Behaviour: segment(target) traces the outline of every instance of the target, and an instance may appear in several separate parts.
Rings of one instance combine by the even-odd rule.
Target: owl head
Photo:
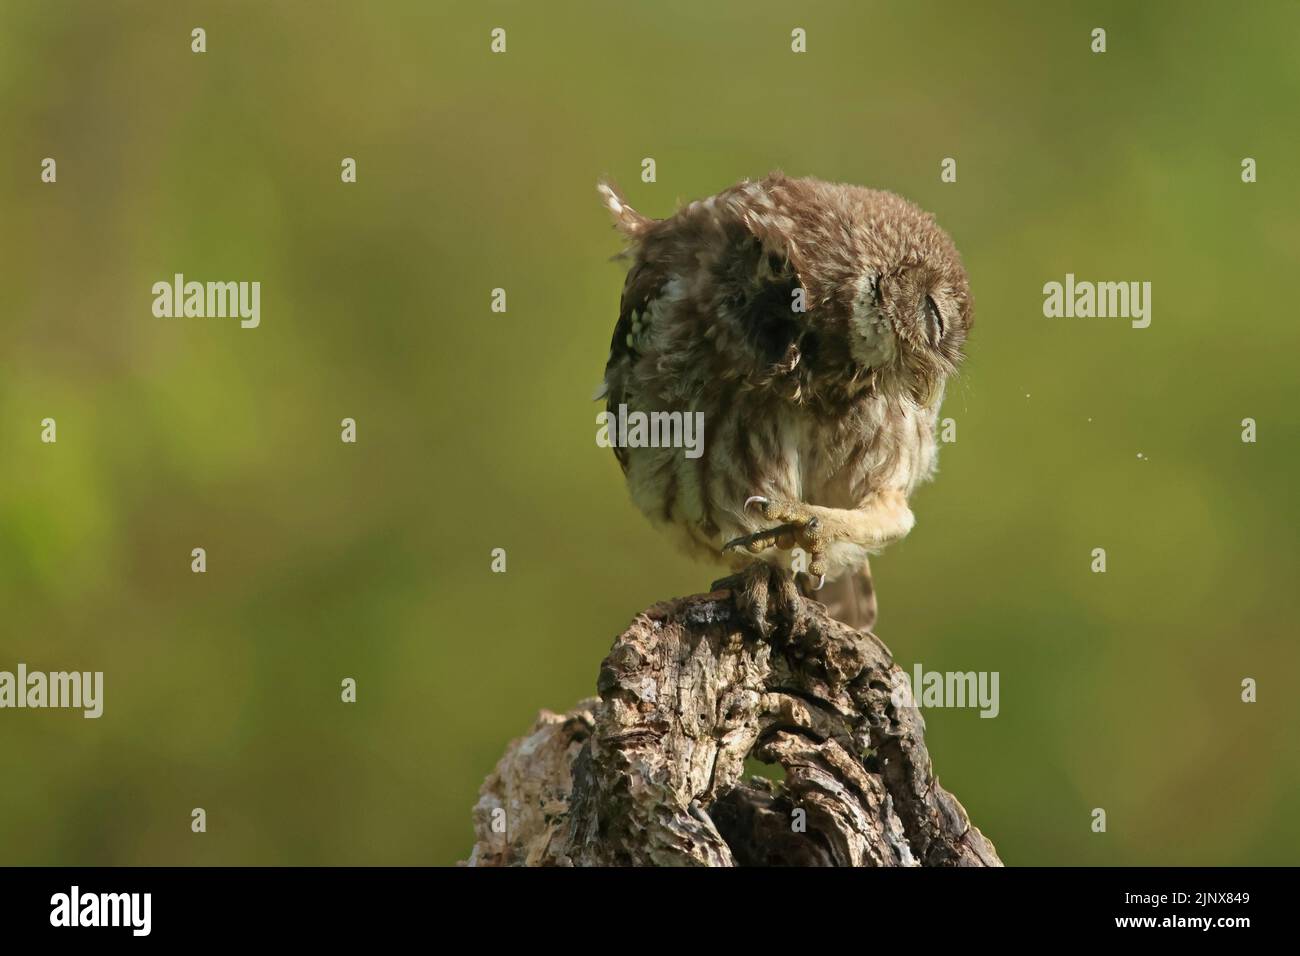
[[[929,213],[893,193],[807,178],[794,180],[776,172],[761,183],[740,188],[736,200],[743,221],[767,252],[779,255],[788,265],[790,280],[803,288],[812,307],[805,318],[808,332],[822,338],[822,353],[850,383],[849,391],[872,388],[908,395],[926,406],[936,400],[947,377],[956,371],[973,317],[969,281],[954,243]]]
[[[927,404],[941,391],[945,379],[955,371],[963,356],[963,347],[973,320],[969,281],[953,242],[928,213],[892,194],[857,189],[863,195],[855,206],[850,273],[844,277],[849,345],[854,361],[883,380],[907,389],[919,401]]]

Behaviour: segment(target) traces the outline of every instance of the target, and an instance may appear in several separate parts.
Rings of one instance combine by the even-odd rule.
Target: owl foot
[[[743,622],[766,640],[779,633],[791,633],[802,615],[802,599],[791,572],[762,561],[756,561],[739,572],[711,584],[711,591],[730,591],[735,609]]]
[[[825,579],[827,542],[819,519],[813,515],[808,506],[800,503],[752,496],[745,503],[745,509],[756,503],[765,519],[782,523],[767,529],[731,540],[723,546],[724,552],[744,547],[751,553],[757,554],[773,546],[788,550],[798,545],[807,553],[809,558],[808,574],[819,583],[812,590],[820,589]]]

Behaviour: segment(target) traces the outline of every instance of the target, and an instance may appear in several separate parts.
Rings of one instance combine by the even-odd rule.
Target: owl
[[[630,262],[602,386],[608,418],[692,416],[703,428],[695,453],[622,430],[614,447],[633,501],[651,520],[700,557],[731,565],[734,574],[721,582],[765,633],[774,613],[800,593],[817,595],[845,623],[869,630],[877,616],[868,558],[912,530],[911,492],[936,471],[938,417],[946,382],[958,367],[973,317],[968,277],[953,242],[928,212],[889,192],[774,173],[761,181],[745,181],[659,221],[638,213],[605,181],[597,189],[628,245],[621,256]]]

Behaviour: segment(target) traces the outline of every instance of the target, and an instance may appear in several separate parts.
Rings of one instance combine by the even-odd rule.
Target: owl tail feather
[[[607,209],[611,212],[617,228],[627,236],[634,239],[639,237],[654,221],[638,212],[625,202],[622,196],[612,184],[605,180],[598,181],[597,188]]]
[[[800,576],[801,590],[806,596],[824,604],[831,617],[857,630],[870,631],[874,628],[877,616],[877,604],[874,586],[869,566],[865,565],[859,570],[847,572],[835,580],[826,582],[820,590],[814,591],[807,589],[805,576]]]

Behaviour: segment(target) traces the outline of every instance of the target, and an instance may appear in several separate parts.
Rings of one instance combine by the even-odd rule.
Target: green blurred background
[[[882,609],[879,631],[905,667],[1001,672],[1001,716],[928,711],[929,743],[940,775],[1011,864],[1295,863],[1300,842],[1297,674],[1296,323],[1289,287],[1299,258],[1297,3],[705,3],[2,2],[0,33],[0,668],[104,670],[106,714],[96,722],[67,711],[0,711],[0,862],[15,864],[449,864],[468,855],[477,786],[541,707],[562,711],[590,692],[611,639],[652,600],[705,589],[715,572],[676,553],[629,504],[614,456],[595,445],[594,403],[621,287],[616,240],[593,187],[607,173],[650,215],[774,169],[896,190],[936,213],[966,256],[978,313],[967,364],[944,409],[959,425],[936,482],[916,494],[917,530],[874,562]],[[243,331],[230,319],[154,319],[150,286],[178,272],[195,279],[262,281],[262,327]],[[1042,285],[1069,272],[1083,279],[1152,281],[1153,323],[1043,318]],[[489,54],[489,30],[507,28],[508,53]],[[339,703],[342,677],[358,679],[358,704]],[[1259,703],[1239,702],[1242,677],[1259,680]],[[359,443],[339,442],[342,417],[357,418]],[[1092,548],[1107,548],[1109,573],[1089,573]],[[43,417],[58,419],[58,444],[39,443]],[[208,833],[190,833],[190,808],[207,809]],[[359,182],[340,183],[342,157],[358,160]],[[508,313],[489,311],[491,288],[507,288]],[[208,573],[190,573],[190,550],[207,548]],[[793,27],[807,29],[809,53],[789,52]],[[940,183],[939,162],[958,159],[958,183]],[[58,184],[38,181],[45,156],[58,160]],[[1258,159],[1259,183],[1240,182],[1244,156]],[[508,573],[489,573],[494,547],[508,549]],[[1108,53],[1089,52],[1095,26],[1108,29]],[[207,29],[207,54],[189,52],[193,27]],[[1091,833],[1091,808],[1107,809],[1108,833]],[[1259,421],[1257,444],[1239,440],[1245,416]],[[658,183],[640,182],[642,158],[657,160]]]

